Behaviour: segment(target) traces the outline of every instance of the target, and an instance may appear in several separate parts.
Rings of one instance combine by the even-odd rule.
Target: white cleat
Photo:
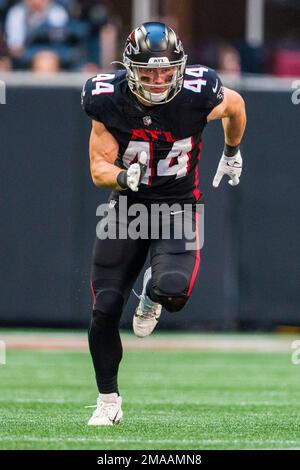
[[[92,416],[89,420],[87,424],[90,426],[104,426],[118,424],[122,420],[123,414],[121,407],[122,402],[122,398],[115,393],[109,394],[99,394],[95,411],[94,411]]]
[[[162,308],[161,304],[155,302],[150,299],[146,293],[146,287],[148,282],[151,277],[151,266],[145,272],[143,282],[143,288],[142,293],[140,296],[140,301],[133,318],[133,330],[136,336],[141,337],[145,337],[151,334],[158,322],[158,320],[161,314]]]

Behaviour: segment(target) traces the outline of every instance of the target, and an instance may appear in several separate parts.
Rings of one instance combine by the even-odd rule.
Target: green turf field
[[[97,394],[89,355],[85,352],[39,351],[21,351],[13,350],[7,352],[7,364],[0,366],[1,393],[0,398],[1,412],[0,449],[201,449],[223,449],[300,448],[300,402],[299,398],[300,366],[291,365],[291,352],[256,353],[242,352],[223,352],[125,351],[120,376],[120,383],[123,400],[124,422],[119,426],[100,428],[88,428],[86,422],[92,411],[84,406],[94,404]]]

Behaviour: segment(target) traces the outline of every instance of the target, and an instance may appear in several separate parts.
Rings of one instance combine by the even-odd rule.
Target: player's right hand
[[[124,189],[128,188],[135,192],[138,191],[139,185],[147,170],[148,164],[148,157],[146,152],[142,151],[138,158],[138,162],[131,165],[130,166],[127,171],[121,171],[117,177],[117,181],[120,187]]]

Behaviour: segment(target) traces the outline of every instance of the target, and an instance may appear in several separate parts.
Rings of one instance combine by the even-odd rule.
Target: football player
[[[128,205],[138,202],[149,208],[155,203],[180,204],[184,211],[185,204],[192,204],[192,218],[196,229],[199,216],[197,209],[201,196],[198,186],[198,165],[202,131],[208,122],[220,118],[224,128],[224,149],[212,185],[217,188],[224,175],[228,175],[230,185],[238,185],[242,167],[240,145],[246,122],[244,101],[238,93],[223,86],[220,78],[214,70],[202,65],[186,66],[186,58],[181,41],[171,28],[159,22],[149,22],[141,25],[130,34],[126,42],[123,57],[123,69],[112,73],[102,73],[88,80],[82,91],[82,107],[92,120],[90,140],[90,165],[92,180],[96,186],[112,188],[111,203],[115,208],[119,205],[121,196],[126,196]],[[119,323],[121,315],[135,281],[142,268],[149,252],[151,266],[146,270],[140,301],[133,318],[133,328],[136,335],[143,338],[151,333],[157,324],[163,306],[167,311],[176,312],[182,309],[190,297],[200,264],[199,246],[187,251],[185,236],[181,240],[171,235],[170,239],[97,238],[94,247],[91,284],[94,302],[89,335],[89,344],[94,366],[99,393],[96,408],[88,424],[94,426],[115,424],[122,420],[121,398],[118,387],[118,370],[122,355],[122,346],[119,333]],[[170,225],[174,225],[175,212],[171,213]],[[116,225],[121,223],[117,218]]]

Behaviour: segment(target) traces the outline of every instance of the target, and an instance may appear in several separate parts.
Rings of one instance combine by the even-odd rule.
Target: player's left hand
[[[216,188],[218,187],[224,175],[228,175],[231,179],[227,182],[232,186],[235,186],[239,184],[242,170],[242,158],[239,150],[236,155],[232,157],[228,157],[223,153],[221,158],[212,184]]]

